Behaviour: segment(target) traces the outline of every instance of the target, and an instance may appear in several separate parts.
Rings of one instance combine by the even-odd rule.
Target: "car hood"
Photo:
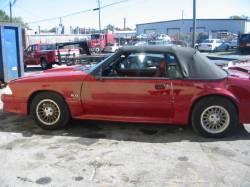
[[[78,80],[82,80],[89,74],[85,71],[84,67],[78,66],[72,66],[70,67],[63,67],[47,70],[43,72],[22,77],[18,79],[12,80],[10,83],[30,82],[41,82],[39,81],[46,82],[54,82],[59,81],[57,82],[66,81],[73,80],[71,81]]]

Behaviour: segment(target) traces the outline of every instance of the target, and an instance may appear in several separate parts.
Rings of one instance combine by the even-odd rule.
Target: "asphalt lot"
[[[250,187],[250,135],[242,126],[233,136],[222,139],[209,139],[203,138],[197,135],[188,127],[175,126],[116,123],[87,121],[72,121],[68,127],[64,130],[56,131],[46,131],[41,129],[28,117],[24,117],[11,114],[6,114],[0,111],[0,186],[101,186],[190,186],[237,186]],[[34,71],[40,71],[38,67],[27,72],[30,74]],[[0,109],[3,107],[0,101]],[[0,90],[0,93],[5,90]]]

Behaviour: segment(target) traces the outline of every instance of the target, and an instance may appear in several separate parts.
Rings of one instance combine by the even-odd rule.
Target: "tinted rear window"
[[[250,34],[245,34],[247,35],[241,35],[239,39],[241,41],[249,41],[250,39]]]

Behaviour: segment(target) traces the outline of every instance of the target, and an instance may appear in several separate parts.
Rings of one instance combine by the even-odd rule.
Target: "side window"
[[[123,54],[117,61],[105,68],[103,72],[103,76],[112,77],[162,77],[166,77],[166,59],[164,54],[160,53],[132,53],[128,54]]]
[[[32,46],[29,46],[25,51],[28,53],[30,53],[32,50]]]
[[[31,48],[31,52],[35,52],[36,50],[36,45],[32,45]]]
[[[178,64],[177,58],[172,54],[166,54],[167,68],[167,77],[171,79],[178,79],[182,78],[181,72]]]

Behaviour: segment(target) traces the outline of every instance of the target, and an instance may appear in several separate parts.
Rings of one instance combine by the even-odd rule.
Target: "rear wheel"
[[[30,110],[32,112],[30,112],[33,118],[40,127],[47,130],[51,130],[60,129],[66,126],[70,118],[69,110],[68,109],[67,105],[62,97],[57,94],[48,92],[44,92],[35,96],[31,103]]]
[[[50,64],[45,60],[47,59],[41,59],[41,66],[43,70],[51,69],[52,68],[52,64]]]
[[[222,97],[210,97],[201,100],[195,105],[193,111],[192,110],[191,122],[194,130],[200,134],[205,137],[216,138],[224,137],[229,134],[232,133],[233,129],[238,125],[238,118],[237,111],[233,103],[227,99]]]

